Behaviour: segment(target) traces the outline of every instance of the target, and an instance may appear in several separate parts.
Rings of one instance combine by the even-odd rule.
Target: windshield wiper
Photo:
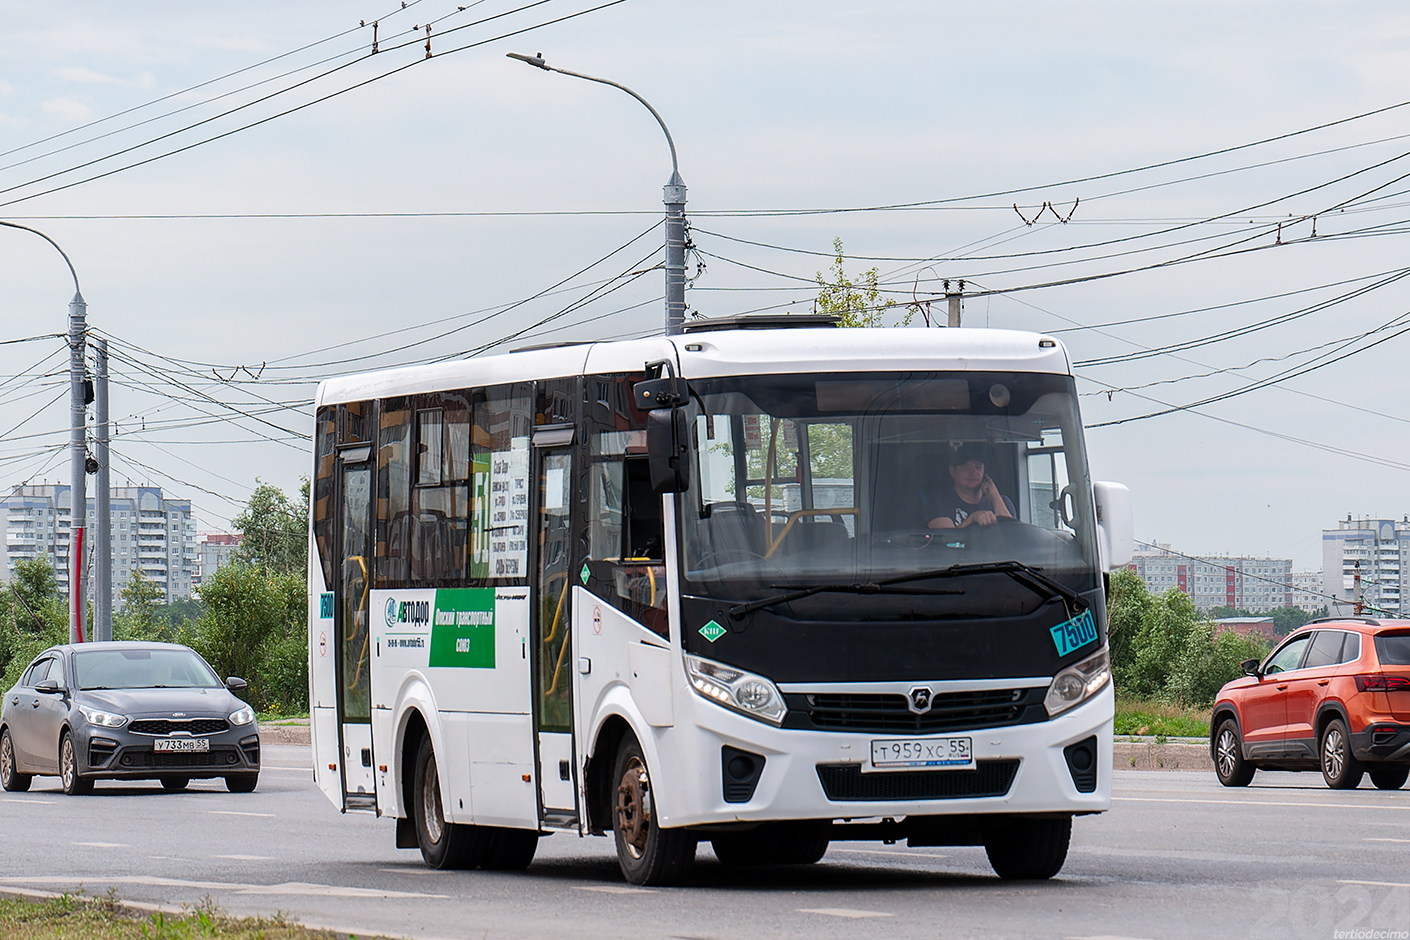
[[[1060,598],[1073,607],[1086,610],[1089,606],[1076,591],[1044,574],[1040,568],[1013,560],[998,562],[956,565],[864,583],[814,585],[796,588],[779,594],[731,607],[728,611],[731,618],[737,620],[756,610],[822,593],[953,595],[963,594],[964,590],[895,590],[896,586],[916,581],[990,573],[1006,575],[1045,599]]]
[[[835,583],[795,588],[780,594],[731,607],[728,611],[730,617],[737,620],[756,610],[822,593],[850,593],[864,595],[879,594],[936,596],[945,595],[961,595],[965,593],[962,589],[894,589],[893,585],[916,579],[909,576],[903,578],[861,583]],[[772,585],[777,588],[787,585]]]

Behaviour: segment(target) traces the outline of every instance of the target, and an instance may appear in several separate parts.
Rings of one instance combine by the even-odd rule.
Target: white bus
[[[704,840],[723,864],[812,864],[837,840],[907,840],[910,846],[981,845],[1003,878],[1050,878],[1064,864],[1073,818],[1109,809],[1114,702],[1107,654],[1104,572],[1129,561],[1132,523],[1125,487],[1090,483],[1070,359],[1059,341],[1033,333],[962,329],[838,329],[825,317],[696,321],[680,336],[546,348],[328,380],[319,386],[309,575],[311,720],[318,783],[337,808],[394,817],[398,847],[418,848],[430,867],[524,868],[546,833],[613,834],[624,878],[639,885],[681,882]]]

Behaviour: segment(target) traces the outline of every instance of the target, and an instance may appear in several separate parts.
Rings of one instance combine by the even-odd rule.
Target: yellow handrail
[[[770,558],[800,518],[824,515],[859,515],[858,510],[853,507],[834,507],[834,508],[798,510],[792,513],[777,537],[772,542],[764,557]]]

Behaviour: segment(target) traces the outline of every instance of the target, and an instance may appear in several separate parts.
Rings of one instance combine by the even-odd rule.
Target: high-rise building
[[[1410,521],[1365,518],[1353,519],[1349,513],[1346,520],[1338,521],[1337,528],[1323,530],[1323,592],[1340,600],[1329,602],[1333,614],[1351,614],[1359,601],[1365,610],[1402,617],[1410,605],[1410,584],[1405,583],[1410,571]]]
[[[1281,559],[1246,557],[1214,557],[1198,559],[1170,551],[1169,543],[1159,543],[1156,548],[1141,548],[1136,551],[1129,566],[1153,593],[1163,593],[1171,587],[1189,595],[1200,610],[1223,606],[1246,609],[1252,612],[1265,612],[1291,604],[1291,559]]]
[[[198,540],[198,563],[193,578],[193,586],[197,588],[218,569],[230,561],[241,540],[239,534],[213,533],[201,533]]]
[[[114,488],[111,495],[112,572],[114,603],[120,605],[120,595],[133,573],[140,570],[144,577],[156,584],[166,602],[191,596],[196,565],[195,531],[190,501],[166,498],[158,487],[131,486]],[[5,540],[0,552],[0,577],[11,580],[16,560],[47,556],[54,566],[61,592],[68,594],[71,488],[67,485],[14,486],[8,497],[0,498],[0,515],[5,521]],[[92,556],[95,499],[89,497],[86,516],[89,557],[87,565],[91,598]]]
[[[1329,600],[1323,596],[1323,575],[1321,570],[1293,571],[1290,577],[1292,587],[1291,594],[1291,606],[1299,607],[1309,612],[1316,612],[1329,605]]]

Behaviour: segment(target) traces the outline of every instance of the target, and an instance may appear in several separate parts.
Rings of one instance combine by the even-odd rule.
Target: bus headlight
[[[1099,692],[1110,680],[1111,673],[1107,647],[1103,647],[1093,655],[1060,671],[1053,679],[1045,696],[1044,705],[1050,717],[1055,716],[1081,703]]]
[[[772,682],[762,677],[687,653],[684,657],[687,675],[693,689],[704,698],[753,718],[781,726],[787,711],[782,694]]]

